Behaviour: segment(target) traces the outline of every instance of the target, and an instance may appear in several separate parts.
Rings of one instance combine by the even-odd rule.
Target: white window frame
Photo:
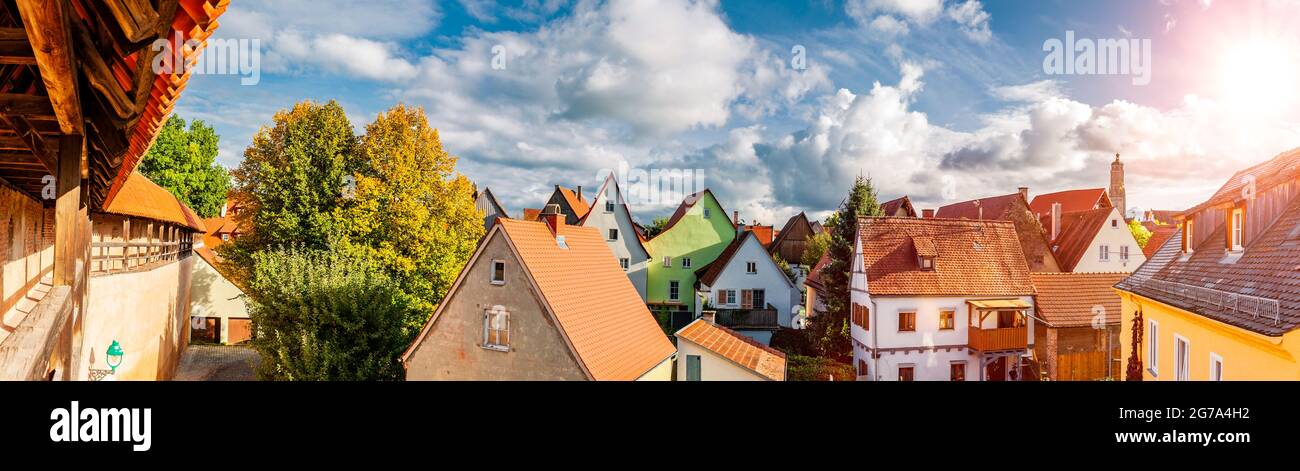
[[[665,268],[671,268],[672,264],[671,263],[671,257],[669,256],[664,256],[663,259],[662,266]]]
[[[1243,250],[1244,240],[1244,210],[1241,208],[1234,208],[1231,212],[1229,218],[1231,229],[1230,235],[1231,239],[1231,251],[1239,251]]]
[[[630,268],[630,259],[625,257],[619,259],[621,268],[625,271],[628,271]]]
[[[1195,219],[1187,219],[1185,223],[1185,239],[1184,243],[1186,248],[1186,253],[1190,253],[1194,252],[1195,232]]]
[[[1159,351],[1159,323],[1154,320],[1149,320],[1147,328],[1146,337],[1148,341],[1147,348],[1147,371],[1154,377],[1158,377],[1159,373],[1158,367]]]
[[[683,257],[679,260],[681,260],[681,267],[684,269],[688,269],[692,268],[692,259],[689,257]]]
[[[758,271],[757,270],[757,262],[753,261],[747,261],[746,264],[746,273],[752,275],[756,275]]]
[[[1190,342],[1187,338],[1175,333],[1174,336],[1175,341],[1174,350],[1175,361],[1174,365],[1175,369],[1175,381],[1189,381],[1191,368],[1191,346]],[[1182,351],[1178,350],[1182,345]]]
[[[510,332],[510,326],[509,311],[500,305],[496,305],[484,311],[482,331],[482,342],[480,346],[484,349],[505,352],[509,352]],[[490,333],[493,331],[503,331],[506,333],[506,343],[494,343],[490,341]],[[502,316],[500,322],[504,323],[504,329],[495,329],[491,328],[492,324],[498,320],[498,316]],[[495,341],[500,342],[499,334]]]
[[[1110,250],[1110,245],[1100,245],[1099,248],[1100,253],[1099,256],[1099,261],[1106,262],[1110,260],[1109,256]]]
[[[680,282],[677,280],[669,280],[668,287],[668,296],[670,301],[681,301]],[[673,292],[675,283],[677,292],[675,296]]]
[[[489,272],[489,280],[492,285],[506,285],[505,276],[506,261],[499,259],[492,259]],[[496,269],[499,264],[501,267],[501,279],[496,279]]]
[[[619,236],[619,229],[615,228],[608,229],[607,240],[610,241],[617,241]]]
[[[1208,381],[1223,381],[1224,364],[1223,357],[1213,352],[1210,352],[1209,356],[1210,360]]]

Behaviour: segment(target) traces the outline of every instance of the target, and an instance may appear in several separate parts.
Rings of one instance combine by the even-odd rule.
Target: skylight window
[[[560,235],[556,237],[556,241],[559,248],[567,250],[569,248],[567,244],[565,236]]]

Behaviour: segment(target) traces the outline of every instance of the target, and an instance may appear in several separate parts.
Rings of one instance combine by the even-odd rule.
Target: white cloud
[[[981,3],[976,0],[968,0],[963,3],[953,5],[947,9],[947,16],[958,24],[961,31],[974,41],[982,43],[989,41],[992,36],[989,24],[991,16],[985,12]]]
[[[871,20],[868,26],[871,29],[889,35],[905,35],[909,32],[909,28],[906,22],[889,15],[880,15]]]
[[[900,36],[908,34],[914,27],[928,28],[938,23],[941,18],[951,21],[951,23],[943,23],[942,27],[953,26],[970,40],[983,44],[992,39],[990,24],[991,16],[985,11],[981,2],[977,0],[958,0],[945,8],[945,0],[849,0],[845,5],[845,12],[860,25],[872,31],[888,36]]]
[[[846,2],[846,10],[849,15],[864,24],[868,23],[873,16],[878,13],[899,15],[912,22],[923,25],[928,24],[939,16],[943,11],[943,0],[850,0]]]

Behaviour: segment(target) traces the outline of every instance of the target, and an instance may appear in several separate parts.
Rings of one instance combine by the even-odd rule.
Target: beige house
[[[784,353],[768,347],[744,334],[716,324],[713,312],[705,311],[704,316],[687,325],[675,334],[678,340],[678,352],[677,381],[784,381],[786,377],[786,358]]]
[[[223,270],[221,257],[215,252],[218,246],[239,236],[243,231],[239,230],[235,218],[239,210],[239,205],[229,201],[223,209],[221,217],[205,219],[207,233],[195,247],[195,253],[199,255],[201,260],[194,263],[193,278],[193,306],[189,329],[190,342],[230,344],[239,344],[252,340],[253,330],[246,303],[245,293]]]
[[[408,380],[671,380],[675,350],[617,262],[603,236],[596,229],[567,225],[557,205],[549,204],[538,222],[502,219],[487,234],[428,323],[402,357]]]

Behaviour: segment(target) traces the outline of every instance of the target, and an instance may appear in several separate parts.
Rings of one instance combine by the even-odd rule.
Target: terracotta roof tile
[[[1070,190],[1039,195],[1033,198],[1029,206],[1031,212],[1038,216],[1050,214],[1054,203],[1061,203],[1061,213],[1091,210],[1103,207],[1112,207],[1105,189],[1099,188],[1090,189]]]
[[[500,219],[500,225],[555,316],[563,333],[570,341],[580,360],[597,380],[634,380],[673,354],[675,349],[619,265],[601,234],[593,228],[564,225],[559,227],[559,235],[564,236],[568,249],[560,249],[545,223]]]
[[[753,232],[761,244],[765,247],[769,246],[772,243],[774,230],[773,226],[767,225],[746,225],[743,229],[747,232]]]
[[[819,260],[809,273],[805,280],[805,285],[809,286],[817,290],[823,289],[823,286],[820,280],[821,276],[820,274],[823,268],[830,263],[829,249]]]
[[[582,219],[591,209],[589,202],[584,198],[579,196],[575,191],[568,188],[561,187],[557,187],[557,191],[559,191],[566,202],[573,209],[576,218]]]
[[[786,377],[786,358],[785,354],[731,329],[708,322],[703,319],[697,319],[680,330],[675,335],[680,339],[685,340],[718,354],[740,366],[755,372],[762,376],[775,381],[784,381]]]
[[[888,216],[895,216],[900,209],[904,210],[906,217],[917,217],[917,213],[912,204],[907,196],[903,196],[899,198],[885,202],[880,205],[883,215]]]
[[[1108,220],[1112,212],[1112,208],[1102,208],[1082,211],[1066,212],[1061,215],[1061,227],[1060,232],[1055,240],[1050,241],[1052,250],[1063,271],[1072,271],[1086,253],[1092,242]],[[1044,215],[1045,224],[1050,225],[1050,215]]]
[[[1175,234],[1179,232],[1179,227],[1170,225],[1157,226],[1152,230],[1152,234],[1147,243],[1143,248],[1143,252],[1145,257],[1149,258],[1168,240]]]
[[[935,214],[935,218],[962,219],[978,220],[983,219],[1007,219],[1007,214],[1013,207],[1015,200],[1021,196],[1018,192],[1013,194],[983,198],[956,203],[938,208]]]
[[[1039,315],[1053,327],[1084,327],[1093,325],[1093,319],[1098,312],[1104,313],[1105,324],[1117,324],[1120,320],[1122,310],[1120,297],[1112,286],[1130,275],[1126,273],[1031,273],[1031,278],[1037,291],[1035,307]]]
[[[1282,153],[1264,162],[1237,172],[1207,201],[1181,213],[1190,215],[1209,207],[1240,199],[1243,187],[1252,181],[1258,190],[1269,188],[1280,183],[1300,178],[1300,147]]]
[[[201,218],[169,192],[156,184],[140,173],[134,171],[103,212],[146,218],[185,226],[199,232],[206,232],[206,227]]]
[[[873,217],[859,219],[858,230],[868,277],[868,291],[873,295],[914,295],[933,296],[952,295],[1009,296],[1030,295],[1034,293],[1027,264],[1022,253],[1014,225],[1006,221],[958,219]],[[931,238],[936,253],[934,270],[921,270],[912,240],[917,237]]]
[[[540,217],[541,209],[529,208],[525,208],[523,211],[523,220],[528,221],[539,221]]]

